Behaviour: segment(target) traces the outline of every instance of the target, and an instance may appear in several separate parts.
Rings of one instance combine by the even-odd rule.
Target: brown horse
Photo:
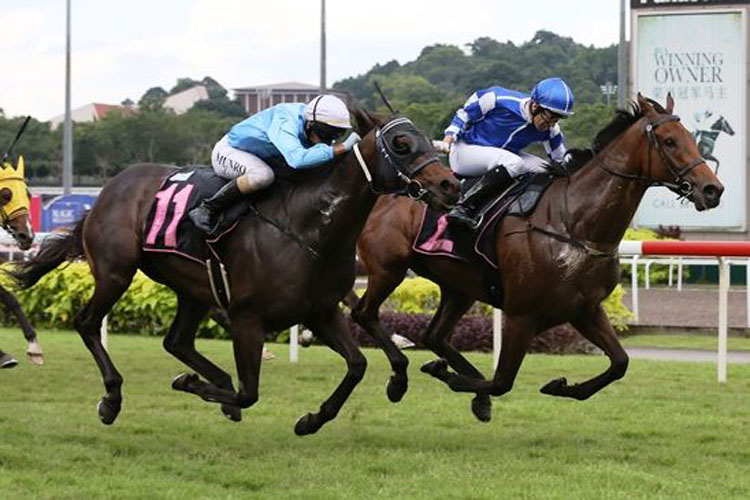
[[[19,156],[16,167],[4,159],[0,167],[0,222],[4,230],[10,235],[21,250],[28,250],[33,243],[35,235],[31,225],[29,214],[30,199],[24,173],[24,164],[23,157]],[[27,351],[28,361],[39,365],[43,364],[43,353],[38,341],[34,330],[15,296],[0,285],[0,301],[17,319],[28,344]],[[0,356],[0,367],[11,367],[18,363],[10,355],[3,353]],[[28,118],[16,137],[20,137],[28,120]],[[9,155],[10,149],[5,156]]]
[[[205,266],[177,255],[143,252],[145,218],[163,179],[177,171],[175,167],[145,164],[134,166],[117,175],[103,188],[92,211],[64,238],[46,241],[37,256],[17,269],[14,275],[26,288],[64,261],[85,255],[96,283],[92,299],[75,318],[75,326],[100,368],[106,391],[97,408],[100,420],[111,425],[121,409],[123,380],[100,341],[99,331],[102,320],[127,288],[139,267],[151,278],[172,288],[178,296],[177,314],[164,341],[165,349],[203,376],[208,382],[193,374],[182,374],[173,381],[173,388],[195,394],[208,401],[221,403],[225,415],[234,420],[240,420],[240,408],[248,408],[257,401],[264,331],[277,331],[301,322],[314,330],[317,336],[346,360],[347,370],[345,377],[317,413],[309,413],[296,422],[295,431],[298,435],[313,433],[336,415],[365,372],[367,361],[354,343],[338,303],[354,284],[356,241],[379,194],[407,191],[413,196],[423,197],[434,207],[443,211],[458,200],[459,184],[437,160],[429,140],[404,117],[397,116],[385,122],[359,109],[353,111],[363,140],[354,150],[325,166],[297,174],[294,182],[281,178],[254,201],[261,216],[246,216],[216,247],[228,272],[231,300],[227,308],[231,324],[239,390],[235,392],[230,375],[194,350],[196,328],[214,300]]]
[[[429,256],[414,252],[411,247],[421,224],[422,207],[408,200],[383,197],[377,203],[358,242],[358,253],[368,272],[368,287],[363,297],[352,308],[352,318],[382,345],[394,371],[388,385],[388,398],[399,402],[407,388],[407,358],[392,344],[378,320],[378,308],[403,279],[409,268],[437,283],[441,290],[441,304],[423,336],[423,343],[443,358],[426,364],[422,370],[445,382],[455,391],[476,393],[471,409],[482,422],[491,419],[490,395],[500,395],[510,391],[532,336],[548,328],[568,321],[609,357],[611,365],[604,373],[579,384],[569,385],[564,378],[555,379],[542,388],[542,393],[584,400],[612,382],[624,376],[629,362],[600,303],[618,283],[620,268],[616,249],[648,186],[664,185],[693,202],[698,211],[718,206],[723,187],[699,154],[694,140],[672,112],[674,103],[669,95],[666,109],[639,95],[637,105],[633,103],[630,110],[619,110],[613,120],[596,137],[593,152],[572,176],[555,180],[544,194],[533,214],[527,218],[507,217],[502,221],[495,239],[505,300],[500,305],[505,319],[499,363],[492,380],[485,380],[481,373],[449,344],[449,336],[456,323],[476,300],[493,303],[481,269],[461,261],[441,256]]]

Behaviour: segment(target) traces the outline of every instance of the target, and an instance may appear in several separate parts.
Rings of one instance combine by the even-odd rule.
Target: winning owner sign
[[[700,12],[644,12],[635,16],[634,31],[634,89],[664,104],[667,93],[671,92],[676,101],[675,110],[685,126],[695,137],[701,154],[726,187],[719,208],[699,213],[676,199],[676,195],[662,187],[649,189],[635,217],[637,226],[678,225],[685,230],[744,230],[746,226],[745,214],[746,174],[745,146],[746,40],[744,15],[742,11]]]

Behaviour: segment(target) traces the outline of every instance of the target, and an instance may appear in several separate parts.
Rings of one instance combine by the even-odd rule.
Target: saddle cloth
[[[229,208],[220,218],[218,235],[207,242],[205,234],[194,226],[193,222],[187,215],[189,211],[199,205],[201,201],[215,194],[228,181],[214,173],[211,168],[200,166],[185,167],[167,176],[156,194],[145,223],[145,239],[143,247],[144,251],[173,253],[205,264],[210,255],[209,243],[217,241],[234,228],[238,219],[249,211],[247,202],[242,201]]]
[[[439,214],[425,206],[421,227],[413,244],[414,252],[430,255],[441,255],[473,263],[479,261],[484,265],[488,265],[495,270],[500,269],[497,260],[496,235],[500,222],[505,215],[526,216],[532,213],[543,193],[551,183],[554,177],[549,174],[541,173],[520,178],[510,189],[490,202],[483,211],[483,219],[479,228],[472,230],[462,226],[450,225],[445,214]]]

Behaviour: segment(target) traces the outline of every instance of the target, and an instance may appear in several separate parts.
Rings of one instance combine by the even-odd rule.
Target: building
[[[71,110],[71,120],[77,123],[98,121],[113,111],[117,111],[123,113],[129,113],[133,110],[125,106],[96,103],[91,103],[81,107]],[[52,130],[56,129],[59,125],[63,123],[65,119],[65,113],[54,117],[49,120]]]
[[[200,101],[209,99],[209,95],[205,86],[201,85],[197,85],[173,95],[168,96],[163,103],[163,108],[172,110],[178,115],[186,112],[196,103]]]
[[[258,112],[280,103],[307,103],[320,93],[320,88],[319,86],[296,82],[284,82],[275,84],[253,86],[233,89],[235,97],[239,99],[248,115]],[[329,91],[326,92],[342,96],[344,95],[340,93]]]

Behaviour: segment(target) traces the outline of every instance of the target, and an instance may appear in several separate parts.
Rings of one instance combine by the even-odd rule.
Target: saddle
[[[241,217],[250,211],[250,204],[245,200],[241,200],[222,213],[219,222],[219,229],[215,232],[216,236],[209,238],[200,230],[196,228],[187,214],[203,200],[210,197],[226,184],[227,180],[215,174],[212,168],[198,165],[181,169],[165,178],[156,194],[145,222],[143,250],[149,252],[171,253],[206,265],[215,299],[220,306],[225,307],[229,299],[229,289],[226,273],[217,252],[211,246],[232,231]],[[215,279],[221,276],[221,281]]]
[[[532,175],[528,174],[519,178],[513,186],[489,202],[482,210],[482,222],[477,229],[472,230],[462,226],[450,225],[445,213],[440,214],[425,206],[419,232],[412,246],[415,252],[428,255],[440,255],[464,261],[485,270],[483,274],[493,305],[499,308],[502,304],[503,292],[496,245],[496,235],[502,218],[507,215],[527,218],[533,212],[543,194],[555,177],[547,173]]]

